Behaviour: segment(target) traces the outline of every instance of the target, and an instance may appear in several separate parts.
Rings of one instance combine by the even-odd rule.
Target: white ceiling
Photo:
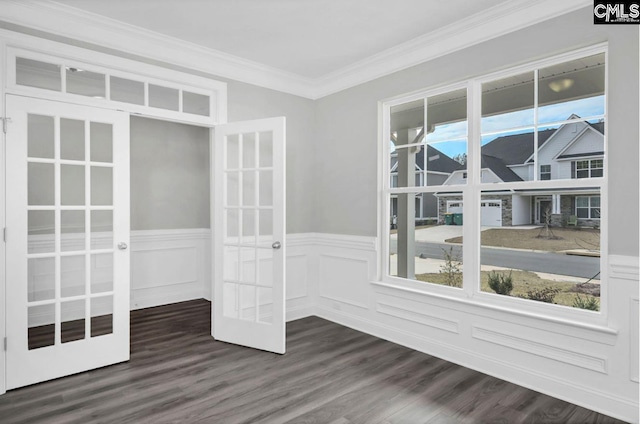
[[[451,24],[460,22],[506,1],[504,0],[359,0],[98,0],[55,0],[61,4],[73,7],[211,49],[216,50],[307,78],[316,78],[330,74],[398,45]]]

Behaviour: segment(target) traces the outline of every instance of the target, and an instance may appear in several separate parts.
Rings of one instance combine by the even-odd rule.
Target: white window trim
[[[580,179],[589,178],[587,179],[596,178],[601,178],[599,177],[594,177],[591,175],[594,170],[601,170],[604,172],[604,157],[598,157],[596,158],[581,158],[573,159],[572,162],[575,162],[574,176],[573,174],[572,178],[576,179]],[[588,162],[588,168],[584,168],[579,170],[577,168],[577,162]],[[587,171],[589,175],[588,177],[578,177],[578,171]],[[592,163],[596,161],[602,161],[603,163],[601,167],[594,167]]]
[[[480,307],[495,308],[505,311],[537,316],[582,326],[586,324],[606,328],[608,324],[608,292],[607,288],[608,255],[604,254],[600,260],[601,278],[604,289],[600,298],[600,313],[595,313],[575,308],[486,293],[479,290],[480,272],[480,200],[482,192],[496,190],[495,183],[483,183],[480,179],[480,146],[472,140],[480,140],[480,112],[482,83],[526,72],[534,71],[538,69],[600,53],[605,53],[605,110],[602,116],[605,122],[604,151],[607,151],[608,56],[607,43],[599,44],[472,79],[464,82],[397,96],[379,102],[379,120],[378,165],[379,196],[378,223],[379,256],[377,281],[384,285],[458,301],[465,299]],[[384,144],[384,135],[389,133],[390,107],[459,89],[467,87],[468,155],[467,167],[468,177],[465,184],[389,189],[389,160],[388,143]],[[464,200],[463,212],[466,217],[463,232],[464,241],[463,252],[465,270],[462,290],[449,287],[389,276],[389,242],[388,231],[382,223],[389,214],[388,196],[395,193],[419,193],[453,192],[460,193]],[[529,189],[596,188],[600,190],[602,216],[608,216],[608,195],[607,191],[608,157],[605,152],[603,177],[590,179],[538,180],[539,167],[534,167],[534,181],[500,183],[500,190]],[[608,232],[605,224],[601,229],[601,252],[608,252]],[[535,134],[533,146],[537,147],[537,132]],[[534,149],[534,162],[537,162],[537,149]],[[556,123],[543,123],[548,126]]]
[[[121,110],[140,115],[172,121],[209,127],[227,122],[227,84],[216,80],[165,68],[65,44],[0,29],[0,48],[4,62],[2,70],[4,84],[3,93],[35,97],[51,100],[117,110]],[[100,99],[15,84],[15,56],[68,66],[78,67],[90,71],[210,96],[210,116],[205,116],[168,110],[105,99]],[[149,90],[145,89],[145,100]],[[46,52],[56,52],[55,56]]]

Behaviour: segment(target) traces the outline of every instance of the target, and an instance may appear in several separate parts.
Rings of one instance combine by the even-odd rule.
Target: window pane
[[[60,158],[66,160],[77,160],[81,161],[85,160],[85,121],[61,118],[60,121]]]
[[[55,237],[54,233],[55,227],[55,216],[54,211],[28,211],[28,253],[49,253],[55,251]]]
[[[32,158],[43,158],[54,159],[54,132],[55,130],[53,117],[30,114],[28,116],[28,139],[27,143],[28,147],[28,156]]]
[[[389,237],[390,255],[390,275],[408,279],[459,288],[462,288],[462,236],[463,222],[461,193],[450,192],[434,194],[428,193],[395,194],[391,196],[390,203],[391,213]],[[414,218],[414,209],[417,201],[423,196],[431,196],[437,205],[438,211],[435,216],[428,218]]]
[[[85,270],[85,255],[78,255],[74,256],[64,256],[60,258],[61,276],[60,284],[61,294],[62,297],[67,297],[80,296],[85,294],[85,279],[86,275]]]
[[[80,210],[80,211],[75,210],[71,211],[67,210],[63,210],[61,213],[61,251],[80,251],[85,249],[85,211]]]
[[[52,258],[28,258],[28,301],[33,302],[35,301],[50,300],[55,298],[55,258],[51,257]]]
[[[92,72],[73,67],[66,67],[66,89],[67,93],[77,94],[91,97],[104,99],[106,96],[105,79],[105,75],[100,73]]]
[[[40,88],[57,91],[61,91],[61,66],[25,58],[17,58],[16,59],[16,84],[20,85]]]
[[[111,76],[110,81],[111,100],[119,101],[139,105],[144,105],[145,100],[144,89],[144,83],[127,79]]]
[[[210,97],[205,95],[183,91],[183,112],[205,116],[210,116]]]
[[[92,166],[91,169],[91,205],[107,205],[105,206],[113,205],[113,168],[108,167]]]
[[[599,221],[588,218],[589,207],[578,207],[578,205],[589,205],[589,199],[598,194],[600,189],[578,189],[566,188],[509,193],[483,192],[481,203],[481,290],[485,292],[572,307],[599,308],[600,284],[599,278],[600,266],[600,236]],[[492,216],[500,217],[500,221],[495,220],[491,226]]]
[[[149,83],[149,106],[168,110],[179,111],[179,90],[155,85]]]
[[[85,300],[75,300],[77,301],[61,302],[61,315],[62,319],[61,326],[61,339],[62,343],[72,342],[73,341],[85,339]]]
[[[55,304],[47,304],[45,305],[41,305],[28,307],[28,349],[31,350],[54,345],[55,343]]]
[[[38,205],[54,205],[54,164],[34,163],[28,163],[28,204],[33,206]]]
[[[559,64],[539,70],[538,77],[539,96],[538,100],[539,104],[538,119],[541,124],[577,118],[583,118],[604,115],[605,55],[602,53]]]
[[[112,124],[99,123],[95,122],[90,122],[90,141],[91,143],[90,150],[91,148],[90,161],[112,163],[113,161],[113,131]]]
[[[91,313],[91,337],[95,337],[113,333],[113,297],[111,296],[92,298],[90,303]]]
[[[467,100],[466,89],[462,89],[427,98],[427,111],[426,144],[418,154],[416,159],[418,168],[424,171],[422,182],[428,186],[448,184],[463,184],[467,182],[464,178],[460,179],[455,177],[466,169],[467,143]]]
[[[481,167],[482,171],[481,178],[482,183],[529,181],[533,180],[534,169],[534,165],[532,157],[534,150],[534,134],[532,130],[526,129],[527,130],[510,131],[487,135],[481,137]]]
[[[482,84],[482,111],[481,130],[483,134],[521,127],[532,127],[534,123],[534,72],[528,72],[521,74]]]
[[[85,166],[69,165],[63,165],[60,166],[61,180],[61,205],[85,205]]]

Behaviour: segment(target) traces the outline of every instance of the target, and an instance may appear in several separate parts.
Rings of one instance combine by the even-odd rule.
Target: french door
[[[218,340],[283,354],[285,350],[285,162],[285,118],[281,117],[215,126],[214,153],[214,204],[212,209],[214,226],[214,259],[213,263],[214,289],[212,335]]]
[[[6,148],[7,166],[7,293],[7,388],[11,389],[124,361],[129,360],[129,252],[127,248],[129,233],[129,117],[126,113],[64,103],[7,95],[6,109],[11,121],[8,127]]]

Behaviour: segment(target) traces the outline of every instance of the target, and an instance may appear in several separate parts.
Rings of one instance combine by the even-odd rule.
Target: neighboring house
[[[577,225],[598,226],[600,218],[600,192],[587,189],[575,190],[554,189],[529,191],[523,190],[496,192],[482,197],[481,224],[485,226],[509,226],[545,223],[545,217],[549,212],[552,225],[559,226],[575,221]],[[580,121],[567,123],[556,129],[538,131],[538,174],[540,180],[552,180],[597,177],[603,176],[604,143],[604,123],[592,124]],[[532,181],[534,176],[534,134],[532,132],[498,137],[483,146],[481,159],[482,183]],[[420,151],[416,159],[416,185],[424,185],[424,175],[428,174],[428,185],[450,185],[463,183],[467,177],[466,165],[461,165],[432,147],[427,145],[427,158],[438,158],[428,163],[428,171],[424,171],[424,151]],[[437,218],[439,223],[444,223],[444,213],[462,213],[463,201],[460,195],[439,193],[434,195],[426,194],[416,197],[416,218]],[[397,157],[392,156],[392,188],[397,182]],[[397,200],[392,198],[392,215],[396,209]],[[579,119],[578,115],[571,115],[567,120]],[[438,199],[436,211],[433,201]],[[436,179],[441,178],[448,173],[444,181]]]
[[[509,226],[545,223],[546,215],[550,214],[551,224],[555,226],[566,225],[574,220],[578,225],[591,226],[599,226],[600,214],[600,192],[587,189],[581,190],[569,190],[555,189],[543,191],[516,190],[516,193],[508,192],[497,192],[482,197],[481,223],[485,226]],[[604,123],[592,124],[582,121],[563,124],[557,129],[538,131],[538,174],[540,180],[551,180],[598,177],[603,176],[604,142]],[[526,133],[499,137],[482,146],[482,182],[509,182],[534,180],[534,133]],[[442,213],[462,213],[462,200],[460,196],[441,195],[439,204],[440,222],[443,222]],[[463,182],[466,177],[466,167],[459,167],[444,184],[449,185]],[[576,115],[571,115],[567,120],[581,119]]]
[[[415,186],[433,186],[442,185],[446,182],[453,172],[460,168],[461,164],[430,145],[423,145],[417,153],[415,160]],[[415,202],[415,214],[416,220],[438,220],[438,201],[437,197],[429,193],[416,195]],[[391,156],[391,187],[398,187],[398,156],[396,151]],[[398,216],[397,195],[391,195],[391,216]]]

